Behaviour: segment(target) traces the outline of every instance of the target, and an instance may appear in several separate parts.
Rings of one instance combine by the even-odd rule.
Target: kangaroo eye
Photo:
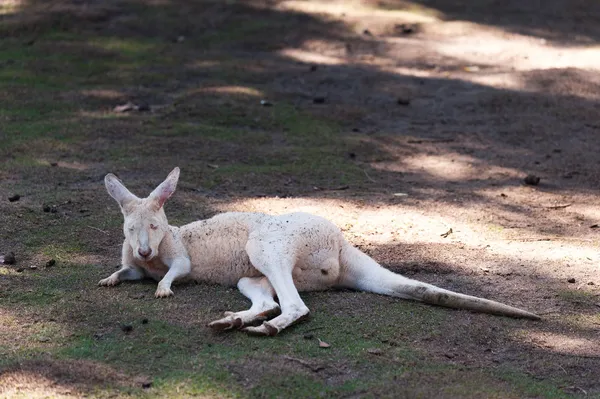
[[[153,224],[150,224],[150,228],[153,230],[155,230],[159,227]]]

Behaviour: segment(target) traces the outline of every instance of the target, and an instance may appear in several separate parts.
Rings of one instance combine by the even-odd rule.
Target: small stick
[[[369,180],[374,183],[377,183],[374,179],[370,177],[366,170],[363,169],[363,171],[368,180]]]
[[[283,357],[288,360],[297,362],[302,365],[308,368],[313,372],[317,372],[324,369],[326,367],[319,365],[313,365],[303,360],[285,355]]]
[[[98,231],[104,234],[109,235],[109,233],[108,232],[92,226],[87,225],[87,227]]]
[[[561,209],[566,208],[572,205],[572,203],[567,203],[569,204],[563,204],[551,206],[543,206],[543,208],[550,209]]]

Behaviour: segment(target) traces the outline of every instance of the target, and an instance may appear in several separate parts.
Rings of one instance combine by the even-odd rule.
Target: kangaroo
[[[109,174],[104,178],[107,191],[118,203],[124,216],[124,236],[121,269],[99,282],[99,286],[112,286],[126,280],[137,280],[148,277],[159,281],[155,297],[167,297],[173,295],[171,285],[176,280],[189,279],[235,286],[252,302],[250,309],[237,312],[226,312],[223,318],[211,322],[207,325],[216,330],[240,329],[253,335],[273,336],[309,314],[309,310],[299,295],[299,291],[313,291],[334,288],[348,288],[424,302],[429,304],[520,318],[539,320],[537,315],[502,303],[454,292],[404,277],[385,268],[346,241],[340,229],[331,222],[321,217],[305,213],[293,213],[277,216],[258,213],[229,212],[179,227],[169,225],[163,207],[166,201],[175,191],[180,172],[176,167],[161,184],[146,198],[140,199],[129,191],[114,174]]]

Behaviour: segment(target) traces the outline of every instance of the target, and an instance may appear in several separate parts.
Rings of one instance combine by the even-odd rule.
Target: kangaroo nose
[[[151,250],[150,248],[146,249],[139,248],[138,251],[139,255],[145,258],[147,257],[151,254]]]

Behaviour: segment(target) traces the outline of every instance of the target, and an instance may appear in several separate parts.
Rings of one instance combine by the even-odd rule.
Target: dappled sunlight
[[[198,89],[193,90],[188,92],[188,94],[205,93],[223,94],[230,95],[240,95],[256,97],[263,96],[264,93],[256,89],[251,87],[241,86],[216,86],[212,87],[205,87]]]
[[[0,16],[4,15],[5,14],[11,14],[19,11],[20,7],[21,7],[24,0],[0,0]]]
[[[103,50],[115,52],[127,56],[141,56],[148,52],[153,50],[156,46],[156,43],[149,41],[144,41],[140,39],[109,37],[97,37],[87,43],[91,46]]]
[[[241,199],[218,206],[219,211],[251,211],[278,214],[293,212],[307,212],[327,218],[341,228],[348,240],[356,245],[419,245],[426,246],[436,244],[451,245],[465,255],[471,250],[484,251],[486,258],[459,267],[471,267],[473,272],[525,273],[567,280],[564,276],[576,271],[571,267],[576,263],[583,281],[597,281],[595,271],[600,261],[600,240],[571,240],[567,237],[539,234],[529,234],[525,231],[511,231],[486,220],[474,220],[465,214],[465,207],[461,204],[445,204],[436,211],[422,209],[409,196],[399,197],[400,204],[382,206],[377,203],[339,199],[277,198]],[[597,292],[596,285],[586,285],[580,289]],[[429,262],[444,254],[432,252]]]
[[[126,96],[126,94],[120,91],[113,89],[87,89],[81,91],[81,94],[85,96],[93,97],[112,100],[120,99]]]
[[[72,333],[67,325],[53,320],[41,319],[36,315],[29,312],[21,311],[17,314],[10,310],[0,306],[0,355],[5,351],[14,352],[35,350],[42,351],[60,347],[66,339],[70,338]],[[36,295],[34,289],[30,289],[25,292],[20,292],[19,296],[22,300]]]
[[[79,397],[81,393],[69,387],[59,384],[55,381],[45,376],[35,373],[27,371],[9,371],[0,374],[0,394],[7,398],[53,399],[57,399]]]
[[[318,64],[325,65],[339,65],[344,63],[347,61],[345,59],[338,57],[323,55],[313,51],[308,51],[300,49],[285,49],[278,52],[282,55],[301,62]]]
[[[405,20],[422,23],[439,21],[444,15],[435,9],[407,2],[406,9],[383,9],[378,7],[370,1],[358,0],[354,0],[346,1],[342,0],[322,1],[298,0],[286,0],[278,3],[276,9],[284,11],[288,10],[319,15],[328,15],[334,17],[347,16],[351,18],[361,18],[370,17],[392,19],[398,22]]]
[[[464,34],[452,39],[446,38],[439,42],[432,44],[432,48],[440,54],[463,60],[463,62],[475,65],[488,65],[507,70],[526,71],[540,69],[567,68],[571,67],[589,69],[600,69],[600,47],[596,46],[592,47],[588,46],[578,47],[554,45],[548,44],[545,39],[513,34],[507,38],[505,31],[499,28],[492,28],[477,24],[456,22],[453,24],[462,24],[459,30],[463,30]],[[465,35],[469,31],[476,31],[476,34]]]
[[[0,276],[17,276],[20,274],[13,268],[4,266],[0,266]]]
[[[481,172],[478,166],[478,161],[469,156],[457,154],[431,155],[426,154],[419,154],[414,156],[403,158],[400,162],[378,163],[371,164],[374,169],[406,173],[425,173],[437,179],[442,179],[446,181],[460,181],[481,178]]]
[[[61,360],[53,359],[35,360],[23,359],[19,364],[0,373],[0,396],[14,398],[76,398],[100,395],[102,397],[112,397],[117,395],[118,389],[131,389],[136,386],[141,386],[148,378],[142,376],[132,377],[104,363],[90,360]]]
[[[543,350],[568,355],[575,356],[596,357],[600,358],[600,346],[597,337],[593,338],[586,338],[574,336],[571,334],[543,331],[529,330],[519,330],[515,338],[522,342],[527,343]]]
[[[91,165],[76,161],[71,162],[63,161],[54,162],[50,162],[46,160],[38,160],[40,164],[51,165],[55,167],[64,168],[79,171],[84,171],[90,168],[90,166]]]

